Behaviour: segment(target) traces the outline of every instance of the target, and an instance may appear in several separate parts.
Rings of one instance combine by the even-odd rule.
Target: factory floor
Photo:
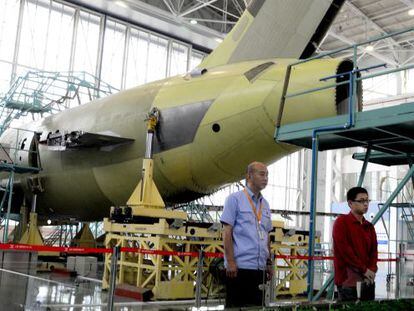
[[[0,271],[0,310],[28,310],[32,311],[45,310],[107,310],[108,292],[102,289],[102,273],[103,263],[99,264],[96,275],[74,277],[69,275],[55,272],[39,272],[32,264],[30,258],[21,252],[10,257],[3,256]],[[196,310],[194,300],[180,301],[166,301],[140,302],[130,298],[115,296],[114,310]],[[207,303],[203,300],[201,310],[224,310],[223,301],[212,300]],[[383,282],[380,274],[377,281],[378,286],[377,299],[390,299],[395,298],[379,289]],[[276,303],[280,306],[295,303],[290,299],[278,299]]]
[[[101,289],[101,280],[97,278],[81,277],[73,277],[56,273],[44,272],[33,275],[15,271],[14,272],[12,267],[8,269],[0,269],[0,310],[29,310],[33,311],[48,310],[107,310],[108,292]],[[194,300],[182,301],[139,302],[133,299],[123,297],[115,296],[114,310],[191,310],[194,305]],[[220,310],[224,309],[223,304],[218,301],[212,301],[204,310]]]

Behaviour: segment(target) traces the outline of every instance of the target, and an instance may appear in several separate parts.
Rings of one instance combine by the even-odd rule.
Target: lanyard
[[[249,202],[259,224],[261,222],[262,214],[262,207],[263,203],[261,201],[260,203],[259,210],[257,211],[255,206],[251,198],[246,189],[243,190]]]

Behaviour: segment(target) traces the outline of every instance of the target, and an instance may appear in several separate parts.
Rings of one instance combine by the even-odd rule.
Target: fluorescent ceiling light
[[[408,12],[408,15],[413,16],[414,16],[414,9],[410,9]]]
[[[116,3],[114,4],[118,4],[116,5],[126,8],[128,8],[128,6],[125,2],[118,0],[114,2]]]
[[[190,23],[194,25],[198,23],[197,20],[192,19],[191,21],[190,19]]]
[[[369,52],[374,50],[374,46],[370,45],[368,45],[367,47],[366,45],[365,51]]]

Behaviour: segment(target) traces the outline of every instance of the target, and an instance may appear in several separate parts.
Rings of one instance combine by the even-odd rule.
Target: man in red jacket
[[[371,300],[375,299],[375,275],[377,271],[377,240],[374,226],[362,216],[368,211],[369,201],[367,190],[361,187],[355,187],[348,190],[347,197],[348,204],[351,210],[349,214],[339,216],[334,223],[333,232],[335,280],[338,289],[340,301],[344,301],[357,300],[357,285],[361,284],[361,289],[360,300]]]

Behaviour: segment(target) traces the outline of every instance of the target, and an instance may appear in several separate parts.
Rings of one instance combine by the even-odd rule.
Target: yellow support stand
[[[159,113],[158,109],[154,107],[149,114],[147,120],[147,128],[146,149],[145,156],[143,160],[142,177],[139,183],[128,200],[126,204],[132,208],[132,214],[135,216],[140,216],[158,218],[187,219],[187,215],[185,212],[164,210],[165,204],[153,179],[153,170],[154,162],[152,158],[152,147],[154,134],[159,118]]]
[[[290,259],[286,258],[277,260],[276,271],[277,284],[276,287],[276,297],[289,295],[293,297],[304,293],[307,288],[307,259]],[[279,244],[272,244],[272,250],[278,255],[291,255],[289,256],[303,255],[307,255],[307,246],[305,245],[291,244],[281,243]]]
[[[145,208],[164,208],[165,206],[164,202],[153,180],[153,159],[149,159],[145,158],[143,161],[143,177],[140,181],[138,185],[133,192],[127,203],[128,206],[137,206]]]
[[[71,242],[71,246],[76,247],[91,248],[95,248],[96,246],[96,241],[92,233],[88,224],[83,224],[81,229],[76,235]]]
[[[119,268],[117,282],[119,284],[128,284],[143,288],[151,289],[154,295],[154,299],[190,299],[195,297],[195,282],[197,278],[197,273],[198,257],[181,256],[169,255],[165,256],[153,254],[147,254],[122,252],[118,262]],[[137,248],[148,250],[175,251],[180,252],[198,252],[202,246],[205,252],[223,253],[222,240],[214,238],[220,235],[219,231],[218,233],[212,234],[210,238],[187,239],[184,237],[170,237],[163,235],[133,235],[135,236],[113,233],[108,233],[106,237],[106,243],[107,247],[113,247],[117,245],[122,247]],[[203,262],[203,270],[202,297],[219,297],[223,292],[223,286],[219,284],[208,271],[212,258],[205,258]],[[111,254],[105,257],[104,275],[102,288],[109,288],[109,282]]]
[[[303,294],[307,289],[307,274],[308,270],[307,263],[307,259],[282,258],[284,259],[277,259],[275,268],[276,286],[276,297],[287,296],[294,297]],[[297,233],[292,230],[292,234],[284,232],[284,225],[282,221],[274,221],[273,224],[275,231],[271,235],[274,241],[271,245],[271,251],[277,255],[292,256],[306,256],[307,254],[309,239],[309,235],[302,233]]]
[[[19,242],[19,244],[38,245],[43,246],[44,242],[38,227],[37,224],[37,213],[31,211],[29,220],[29,224],[27,228]],[[39,252],[39,256],[59,256],[59,252]]]
[[[142,178],[130,197],[126,204],[132,208],[132,213],[134,216],[138,216],[158,218],[187,219],[187,214],[182,211],[173,211],[165,209],[165,204],[161,196],[153,179],[153,159],[149,158],[144,158],[143,161]]]
[[[134,211],[135,207],[142,208],[164,208],[165,206],[164,202],[153,180],[153,167],[154,163],[152,157],[153,136],[159,119],[159,113],[158,109],[154,107],[149,114],[147,118],[147,126],[146,149],[145,156],[143,160],[142,177],[138,185],[133,192],[127,203],[128,206],[132,206]]]
[[[37,224],[37,213],[31,212],[30,215],[29,225],[23,235],[19,242],[20,244],[39,245],[43,245],[44,242],[38,227]]]
[[[160,218],[158,222],[151,224],[133,224],[115,223],[106,218],[104,222],[104,229],[107,233],[105,243],[107,249],[116,246],[149,250],[173,251],[182,252],[198,252],[202,246],[204,252],[224,253],[220,227],[214,231],[209,228],[193,226],[182,226],[174,227],[168,219]],[[171,255],[166,256],[151,254],[130,253],[122,252],[118,265],[117,284],[127,284],[153,290],[154,299],[194,299],[195,291],[194,286],[197,275],[198,257],[183,257]],[[275,271],[275,297],[288,296],[294,297],[306,291],[307,261],[302,259],[277,259]],[[307,255],[308,235],[304,232],[291,234],[285,229],[282,221],[273,221],[274,230],[271,234],[271,251],[276,254],[283,255]],[[210,272],[209,267],[213,260],[205,257],[203,268],[202,297],[222,297],[224,288]],[[109,284],[111,265],[111,254],[107,254],[105,258],[103,285],[104,289],[108,288]]]

